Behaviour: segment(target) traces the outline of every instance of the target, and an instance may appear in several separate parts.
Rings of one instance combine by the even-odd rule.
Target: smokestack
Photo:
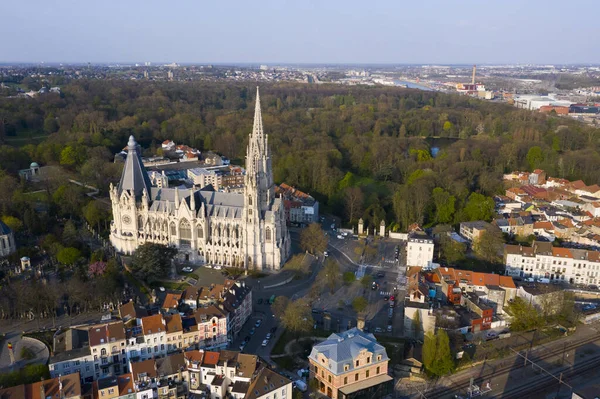
[[[472,76],[472,83],[474,86],[475,82],[476,66],[477,65],[473,65]]]

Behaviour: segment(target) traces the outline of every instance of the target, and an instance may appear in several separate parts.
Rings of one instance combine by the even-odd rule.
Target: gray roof
[[[200,193],[205,203],[207,216],[241,219],[243,215],[244,199],[244,194],[209,191],[201,190]]]
[[[0,235],[8,235],[12,233],[12,231],[5,223],[0,220]]]
[[[118,189],[119,196],[124,190],[129,190],[133,192],[136,198],[140,198],[145,188],[147,193],[150,193],[151,183],[146,170],[143,165],[140,154],[140,149],[132,135],[130,136],[128,144],[128,153]]]
[[[328,364],[325,364],[328,370],[337,375],[354,370],[355,366],[353,361],[364,348],[373,354],[373,358],[370,365],[378,363],[376,359],[376,355],[382,355],[381,362],[389,360],[385,349],[382,345],[378,344],[376,339],[372,334],[364,332],[356,328],[354,328],[339,334],[332,334],[323,342],[314,346],[309,357],[315,362],[319,364],[318,357],[319,353],[323,354],[328,360]],[[344,371],[345,364],[349,366],[348,370]],[[363,365],[358,368],[365,367]]]

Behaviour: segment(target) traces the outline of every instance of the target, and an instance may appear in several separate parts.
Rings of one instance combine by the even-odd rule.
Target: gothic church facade
[[[275,197],[270,148],[268,144],[268,137],[263,130],[259,93],[257,88],[254,123],[247,150],[244,194],[217,192],[210,188],[182,190],[175,188],[153,187],[141,159],[141,151],[132,135],[129,139],[127,157],[119,185],[110,187],[113,217],[111,228],[110,241],[117,251],[124,254],[132,254],[142,243],[151,242],[176,247],[180,258],[194,263],[238,267],[254,270],[278,271],[290,254],[290,238],[286,224],[283,200]]]

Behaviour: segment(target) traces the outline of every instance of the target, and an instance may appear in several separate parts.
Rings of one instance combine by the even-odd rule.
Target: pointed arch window
[[[177,235],[176,226],[174,222],[173,221],[170,225],[170,232],[171,236],[175,236]]]
[[[192,236],[190,223],[185,219],[184,219],[180,222],[179,229],[180,239],[185,240],[191,240]]]
[[[197,228],[197,235],[198,239],[202,239],[204,238],[203,227],[202,225],[198,225]]]
[[[252,203],[252,198],[250,195],[248,198],[248,205],[252,206],[253,202]]]
[[[143,219],[143,218],[140,214],[138,217],[138,229],[142,230],[144,226]]]
[[[270,228],[268,226],[265,231],[265,236],[266,242],[271,242],[272,238],[272,233]]]

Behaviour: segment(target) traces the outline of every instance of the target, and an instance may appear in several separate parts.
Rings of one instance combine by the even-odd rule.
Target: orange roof
[[[553,230],[554,227],[552,223],[548,221],[540,221],[538,222],[534,222],[533,228],[536,229],[544,229]]]
[[[581,180],[578,180],[571,183],[571,186],[576,189],[582,189],[586,187],[585,183]]]
[[[122,396],[135,392],[134,391],[133,377],[131,373],[128,374],[122,375],[118,377],[119,391],[119,395]]]
[[[595,193],[599,191],[600,191],[600,186],[599,186],[596,184],[595,184],[591,186],[587,186],[584,190],[591,193]]]
[[[572,219],[564,218],[563,219],[559,219],[558,222],[559,223],[563,225],[568,228],[573,228],[574,226],[571,220]]]
[[[194,350],[192,351],[188,351],[184,352],[184,354],[185,358],[193,362],[202,362],[204,357],[204,352],[202,351]]]
[[[166,309],[177,308],[180,299],[182,295],[181,293],[167,293],[163,302],[162,307],[164,309]]]
[[[467,284],[482,286],[497,286],[507,288],[516,288],[511,276],[501,276],[497,274],[476,272],[465,270],[442,267],[436,269],[445,280],[452,280],[459,283],[463,280],[465,280]]]
[[[46,399],[41,397],[41,386],[43,383],[46,397],[59,398],[59,378],[54,378],[25,385],[25,391],[26,391],[24,399]],[[82,396],[79,372],[76,373],[68,374],[61,377],[60,381],[62,385],[63,393],[64,397],[69,398]]]
[[[552,250],[553,256],[559,257],[572,258],[573,258],[573,256],[569,248],[553,247]]]
[[[166,329],[162,315],[159,314],[151,316],[148,316],[141,319],[142,325],[142,330],[144,335],[153,334],[166,331]]]
[[[154,359],[148,359],[143,361],[137,362],[131,362],[131,373],[135,381],[137,381],[146,376],[149,378],[157,378],[157,373]],[[139,376],[142,375],[142,377]]]
[[[179,332],[183,331],[181,315],[177,313],[171,316],[165,316],[166,328],[167,333]]]
[[[205,353],[204,351],[203,363],[201,364],[206,365],[215,365],[218,363],[220,354],[221,353],[217,352],[206,351]]]

